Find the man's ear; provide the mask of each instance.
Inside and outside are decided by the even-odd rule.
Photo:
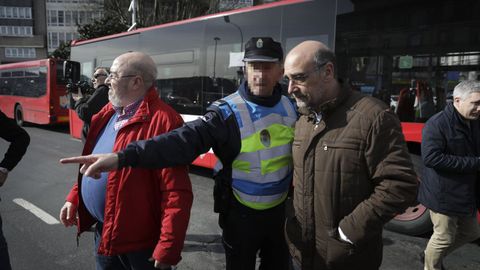
[[[284,67],[282,66],[279,72],[278,79],[278,81],[281,81],[284,75]]]
[[[330,62],[328,62],[323,69],[322,72],[325,79],[328,80],[334,79],[335,75],[334,77],[335,72],[334,71],[334,67],[332,63]]]

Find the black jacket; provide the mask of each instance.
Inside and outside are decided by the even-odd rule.
[[[10,144],[6,153],[3,159],[0,163],[0,167],[6,168],[10,171],[16,166],[21,159],[25,153],[30,142],[30,138],[27,132],[16,124],[13,120],[8,118],[4,113],[0,111],[0,137],[9,142]]]
[[[233,113],[227,118],[223,117],[218,106],[210,106],[204,116],[196,120],[187,123],[182,127],[165,134],[160,135],[148,140],[134,142],[128,145],[124,151],[119,152],[119,167],[132,166],[133,168],[137,166],[147,168],[161,168],[189,164],[199,155],[206,152],[212,148],[216,156],[221,160],[233,160],[238,154],[240,150],[241,142],[240,132]],[[238,91],[242,97],[249,101],[265,106],[271,107],[275,105],[280,101],[281,95],[281,89],[278,83],[272,96],[268,97],[263,97],[253,96],[248,89],[245,81],[239,88]]]
[[[82,139],[84,140],[87,136],[92,116],[97,113],[109,102],[108,98],[108,94],[109,88],[105,85],[99,85],[91,96],[83,97],[78,100],[71,105],[71,108],[74,109],[79,117],[84,123],[82,131]],[[71,101],[72,104],[72,98]]]
[[[466,121],[456,110],[451,102],[443,110],[432,117],[427,121],[424,128],[421,148],[423,161],[425,166],[421,180],[418,197],[418,201],[433,211],[452,216],[472,216],[476,214],[476,184],[479,179],[480,161],[480,120]]]

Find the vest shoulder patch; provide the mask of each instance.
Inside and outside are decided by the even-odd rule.
[[[217,100],[211,104],[212,107],[216,107],[221,114],[223,119],[225,120],[233,114],[233,112],[227,101],[223,100]]]

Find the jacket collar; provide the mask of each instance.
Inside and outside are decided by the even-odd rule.
[[[85,145],[83,154],[89,154],[92,149],[97,137],[99,133],[106,125],[115,112],[116,112],[111,103],[109,102],[98,114],[94,115],[91,122],[90,131],[88,134]],[[147,92],[144,97],[144,98],[136,112],[130,119],[122,128],[122,129],[131,124],[137,122],[149,121],[151,116],[150,117],[150,113],[149,103],[154,100],[158,98],[158,94],[155,87],[152,86]]]
[[[343,103],[350,97],[352,93],[350,92],[352,91],[348,84],[343,82],[340,78],[338,80],[340,87],[340,91],[338,95],[333,99],[329,100],[325,102],[319,106],[319,113],[317,114],[313,109],[303,110],[299,110],[299,112],[307,116],[309,120],[311,120],[315,122],[318,117],[318,115],[327,115]]]
[[[153,100],[158,99],[158,94],[155,87],[152,87],[148,89],[142,101],[139,106],[134,115],[130,118],[129,123],[133,122],[142,121],[147,121],[150,117],[150,113],[149,103]],[[99,126],[103,127],[109,120],[115,112],[115,110],[110,101],[99,113],[92,118],[92,124],[94,119],[97,121],[95,126]]]
[[[454,106],[453,103],[448,103],[445,107],[444,111],[445,111],[447,116],[455,128],[461,130],[469,129],[469,123],[457,110]]]

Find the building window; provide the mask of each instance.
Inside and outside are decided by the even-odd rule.
[[[30,26],[0,26],[0,36],[32,36],[32,27]]]
[[[57,14],[57,10],[50,10],[48,14],[49,14],[48,22],[48,26],[56,26],[58,25]]]
[[[35,48],[5,48],[5,57],[12,58],[36,58],[36,52]]]
[[[25,8],[20,8],[19,13],[19,18],[26,18],[26,15]]]
[[[65,10],[65,26],[71,26],[75,24],[72,24],[72,11],[67,10],[66,12]]]
[[[81,25],[85,23],[86,23],[86,12],[84,11],[79,11],[78,23]]]
[[[17,19],[30,19],[32,18],[31,13],[31,7],[12,7],[0,6],[0,18]]]
[[[59,45],[63,42],[67,41],[65,39],[65,32],[59,32],[58,35],[58,39]]]
[[[64,26],[64,12],[63,10],[59,10],[58,13],[58,26]]]
[[[77,33],[67,32],[49,32],[48,35],[48,46],[50,50],[52,50],[58,48],[62,42],[67,43],[72,40],[78,38],[78,34]]]
[[[49,48],[52,49],[58,48],[59,45],[58,34],[57,32],[49,32],[48,34],[49,38],[48,42],[49,44]]]
[[[7,7],[6,10],[6,18],[12,18],[13,16],[13,11],[12,7]]]
[[[78,13],[78,11],[72,11],[72,25],[74,25],[79,24]]]

